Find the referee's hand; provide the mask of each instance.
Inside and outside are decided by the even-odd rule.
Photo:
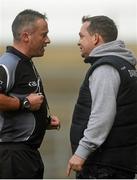
[[[35,111],[40,109],[42,102],[43,104],[44,96],[41,94],[36,93],[32,93],[26,97],[29,101],[31,106],[30,109],[30,110]]]

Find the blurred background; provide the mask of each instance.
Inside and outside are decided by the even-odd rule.
[[[72,113],[78,94],[79,88],[87,70],[89,65],[83,63],[83,60],[80,55],[79,49],[77,45],[79,38],[78,34],[81,26],[81,19],[83,15],[88,15],[92,16],[99,15],[106,15],[113,19],[117,24],[119,31],[119,35],[118,39],[124,40],[127,47],[131,49],[137,58],[137,0],[74,0],[25,0],[0,0],[0,55],[4,52],[7,45],[12,45],[12,41],[11,24],[17,14],[24,9],[33,9],[47,14],[49,26],[49,36],[51,43],[46,49],[44,57],[34,59],[34,62],[41,76],[52,114],[57,115],[61,120],[61,127],[60,131],[54,130],[49,130],[46,134],[40,150],[45,166],[44,178],[51,179],[59,179],[74,178],[74,173],[69,177],[66,176],[67,163],[71,155],[71,151],[69,139],[69,133],[71,122]]]

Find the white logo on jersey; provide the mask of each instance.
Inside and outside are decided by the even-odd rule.
[[[34,81],[30,81],[32,82],[29,82],[29,86],[32,87],[36,87],[37,85],[38,84]]]

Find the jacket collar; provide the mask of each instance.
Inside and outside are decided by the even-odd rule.
[[[86,63],[90,63],[92,65],[99,59],[102,57],[95,57],[87,56],[89,57],[85,58],[84,62]]]

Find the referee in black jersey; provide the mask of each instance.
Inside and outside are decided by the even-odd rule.
[[[13,37],[14,41],[12,46],[8,46],[6,51],[0,58],[0,179],[42,179],[43,177],[44,166],[40,155],[38,149],[40,146],[44,136],[46,128],[55,129],[59,127],[60,123],[59,119],[56,116],[48,117],[48,105],[43,89],[42,83],[39,75],[31,59],[34,57],[40,57],[44,55],[45,48],[50,42],[48,35],[48,27],[47,20],[46,16],[34,10],[26,9],[18,14],[14,20],[12,24],[12,29]]]

